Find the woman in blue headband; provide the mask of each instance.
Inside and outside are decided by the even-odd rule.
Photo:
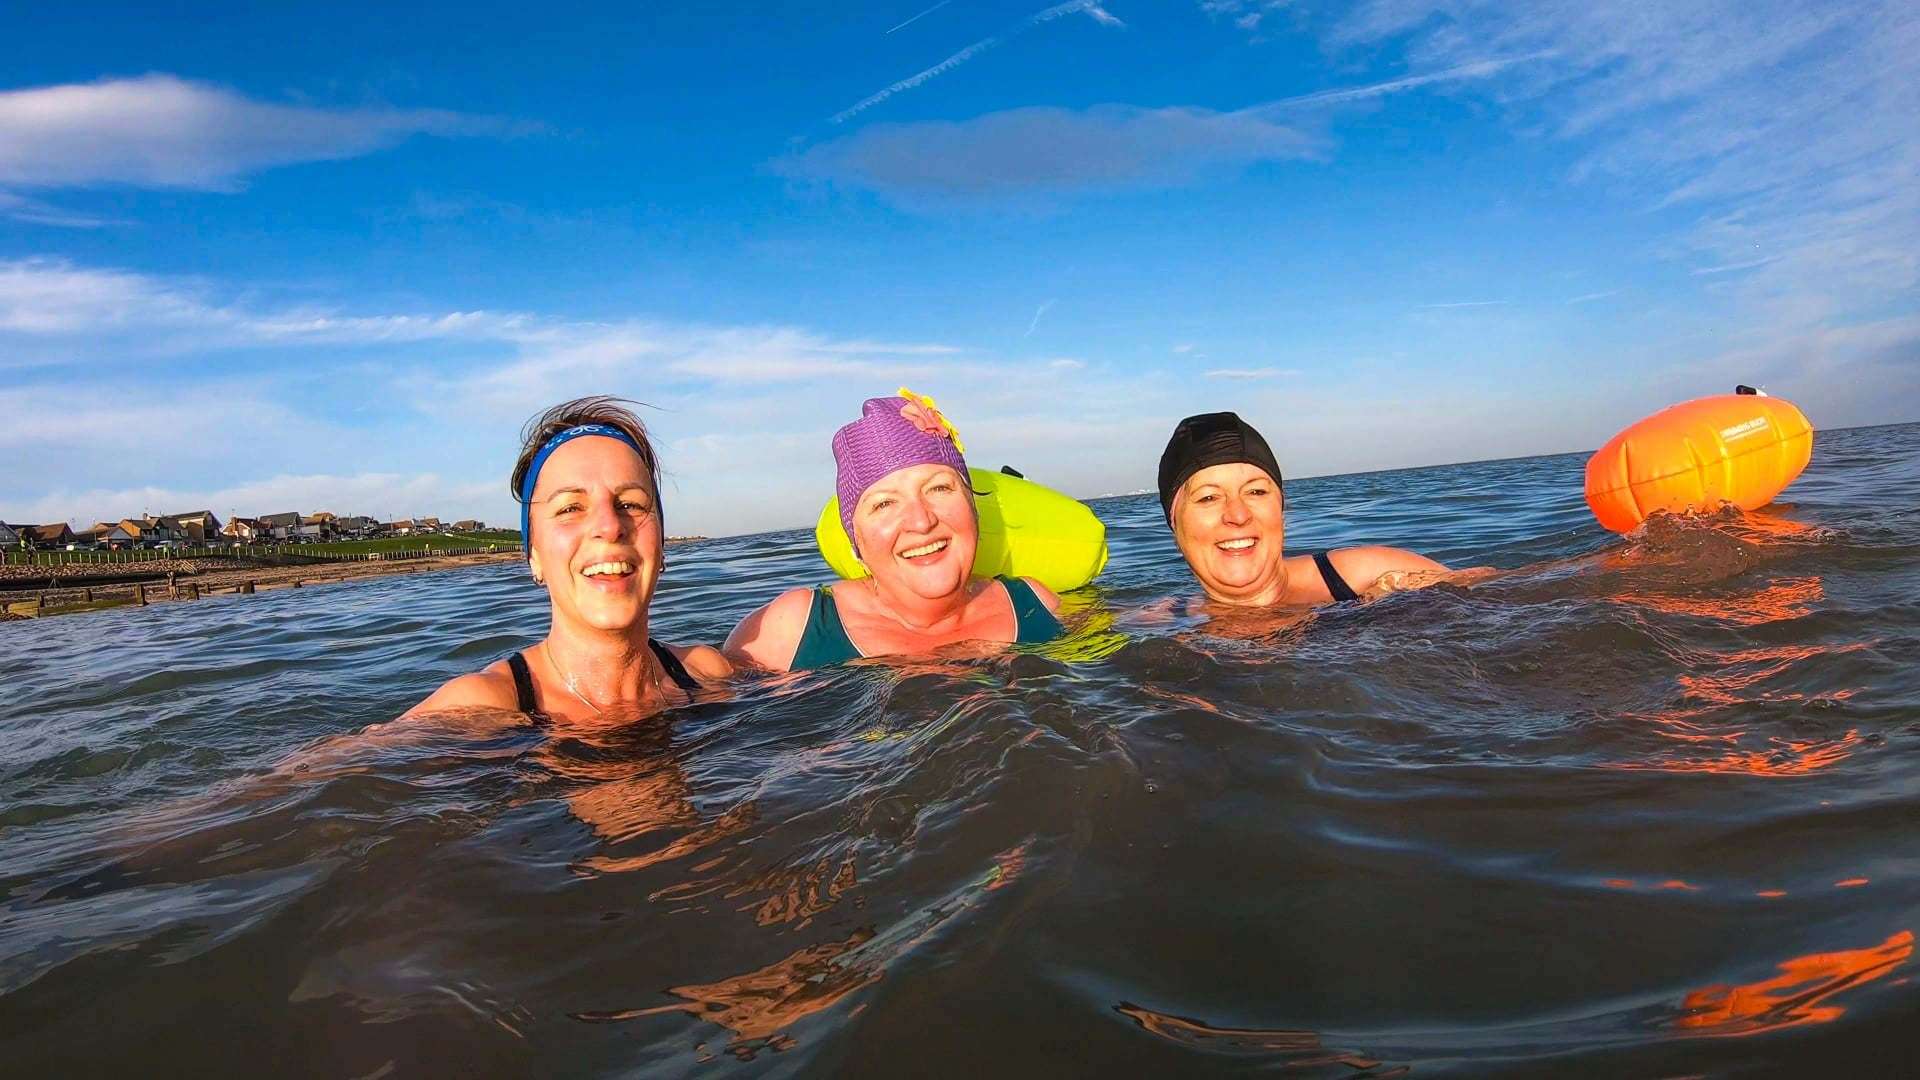
[[[529,424],[510,483],[522,509],[521,526],[534,582],[547,588],[552,624],[545,640],[481,671],[450,680],[409,714],[465,708],[510,709],[555,720],[592,724],[654,713],[685,702],[702,685],[732,675],[732,665],[714,648],[666,646],[648,637],[649,605],[663,565],[664,537],[659,503],[657,458],[640,420],[609,397],[590,397],[567,402],[546,411]]]

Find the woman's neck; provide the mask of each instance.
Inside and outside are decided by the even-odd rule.
[[[548,663],[556,672],[566,692],[596,710],[640,704],[658,696],[655,667],[644,619],[634,626],[613,632],[579,625],[557,614],[544,645]]]
[[[1230,594],[1209,592],[1209,597],[1216,602],[1235,606],[1250,607],[1267,607],[1294,602],[1290,592],[1291,582],[1284,556],[1276,568],[1276,574],[1267,581],[1256,583],[1247,590]]]
[[[937,598],[926,598],[905,589],[894,589],[880,583],[877,578],[869,577],[870,594],[880,612],[906,629],[928,636],[937,636],[954,630],[964,623],[967,608],[975,593],[975,580],[968,578],[955,593]]]

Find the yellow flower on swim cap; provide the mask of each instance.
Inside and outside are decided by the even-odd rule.
[[[932,397],[915,393],[902,385],[898,390],[898,396],[920,405],[942,425],[957,451],[964,454],[965,448],[954,425],[940,410]]]

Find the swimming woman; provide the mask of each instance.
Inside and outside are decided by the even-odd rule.
[[[1189,416],[1178,424],[1162,456],[1158,474],[1159,498],[1179,549],[1211,600],[1234,606],[1307,606],[1355,599],[1439,580],[1449,568],[1419,554],[1389,546],[1358,546],[1289,557],[1284,552],[1284,500],[1281,469],[1260,432],[1230,411]]]
[[[926,653],[955,642],[1029,643],[1049,640],[1061,633],[1057,596],[1031,577],[976,578],[971,575],[978,538],[978,520],[962,448],[950,423],[927,400],[902,397],[867,399],[859,419],[841,428],[833,438],[841,522],[870,576],[832,586],[792,589],[743,619],[723,647],[733,659],[777,671],[827,666],[866,657]]]
[[[547,590],[551,606],[550,631],[541,642],[477,672],[452,679],[407,714],[487,707],[540,715],[554,721],[586,723],[651,714],[688,701],[694,689],[732,674],[732,665],[713,647],[664,645],[648,636],[649,606],[665,560],[656,455],[640,420],[610,397],[588,397],[556,405],[528,423],[510,483],[521,510],[521,527],[533,581]]]

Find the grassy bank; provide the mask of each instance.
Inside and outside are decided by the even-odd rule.
[[[390,537],[329,543],[297,545],[287,550],[300,554],[321,555],[348,555],[397,552],[424,552],[494,547],[503,552],[518,547],[521,539],[517,531],[488,530],[483,532]]]
[[[16,550],[0,552],[0,567],[64,567],[69,566],[100,567],[227,558],[265,553],[319,557],[403,552],[426,553],[453,549],[508,550],[519,546],[520,539],[517,531],[488,530],[479,532],[395,537],[316,544],[261,544],[234,546],[231,542],[176,549],[138,549],[115,551],[98,550],[21,552]]]

